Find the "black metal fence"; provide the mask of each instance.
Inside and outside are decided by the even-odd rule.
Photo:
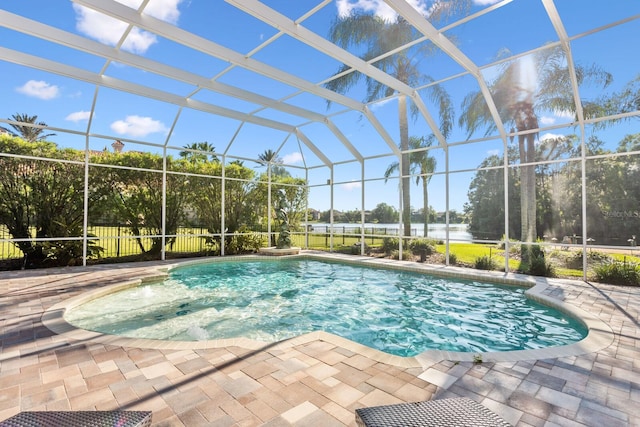
[[[88,231],[91,247],[100,248],[100,258],[120,258],[139,255],[151,248],[155,236],[148,235],[136,236],[132,235],[129,227],[122,225],[103,225],[90,227]],[[172,254],[200,254],[210,250],[216,250],[215,245],[208,244],[214,236],[205,227],[179,227],[175,235],[166,237],[166,252]],[[293,243],[297,246],[321,249],[328,249],[331,245],[331,227],[310,225],[306,231],[292,232]],[[333,226],[333,245],[351,245],[361,240],[362,227]],[[0,239],[6,239],[0,242],[0,260],[17,259],[23,258],[23,254],[14,243],[8,241],[11,237],[6,229],[0,228]],[[364,227],[366,244],[373,245],[382,243],[383,236],[398,236],[398,230],[393,228],[379,227]],[[260,233],[263,238],[264,244],[268,245],[268,234],[265,226],[256,226],[251,233]],[[76,241],[78,246],[82,246],[82,237],[64,239],[66,246]],[[50,243],[61,244],[63,240],[50,239]],[[277,235],[277,231],[272,231],[272,242]],[[411,230],[414,235],[416,230]]]

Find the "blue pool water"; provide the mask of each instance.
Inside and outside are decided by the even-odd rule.
[[[318,330],[324,330],[394,355],[412,356],[429,349],[474,352],[520,350],[562,345],[581,340],[587,333],[583,325],[556,310],[534,302],[525,297],[524,288],[442,278],[416,273],[302,259],[298,260],[215,262],[174,269],[164,282],[121,291],[86,303],[65,313],[66,320],[77,327],[100,332],[132,337],[173,340],[200,340],[242,337],[271,342]]]

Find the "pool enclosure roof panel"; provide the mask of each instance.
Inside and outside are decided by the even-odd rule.
[[[519,129],[504,104],[504,94],[497,89],[507,70],[519,70],[508,91],[513,98],[527,99],[540,91],[538,58],[547,58],[550,65],[559,68],[570,92],[564,111],[550,107],[541,113],[556,119],[540,120],[539,131],[560,122],[581,129],[591,122],[639,113],[635,111],[609,111],[599,116],[584,113],[585,100],[595,100],[617,90],[640,74],[639,58],[632,52],[619,59],[608,53],[608,43],[631,46],[640,33],[640,2],[613,0],[605,6],[593,0],[576,3],[570,0],[494,1],[317,0],[301,1],[267,0],[186,1],[176,0],[77,0],[51,3],[45,0],[6,2],[0,8],[0,68],[5,108],[0,115],[0,126],[19,124],[10,118],[15,112],[36,115],[58,134],[54,142],[65,146],[64,134],[82,135],[108,144],[117,139],[149,150],[181,147],[206,139],[220,155],[241,159],[256,159],[266,148],[277,152],[281,147],[301,147],[296,166],[318,167],[400,154],[399,108],[406,103],[408,135],[435,137],[435,148],[490,138],[508,142]],[[376,17],[373,21],[390,31],[374,39],[353,37],[339,41],[337,32],[331,33],[337,20],[351,17],[354,25],[365,22],[363,16]],[[583,85],[582,65],[616,72],[613,83],[604,91]],[[475,94],[485,125],[471,128],[460,117],[468,111],[469,94]]]

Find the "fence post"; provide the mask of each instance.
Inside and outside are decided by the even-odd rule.
[[[118,237],[117,240],[117,244],[116,257],[120,257],[120,225],[118,225],[117,233]]]

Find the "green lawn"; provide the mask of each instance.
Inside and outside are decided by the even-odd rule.
[[[104,249],[102,258],[116,258],[141,254],[137,239],[133,238],[125,227],[93,227],[89,231],[99,237],[97,244]],[[455,254],[458,264],[473,267],[477,258],[484,256],[489,256],[494,259],[498,269],[503,269],[505,261],[502,251],[494,245],[469,243],[450,243],[450,253]],[[177,232],[180,234],[172,245],[167,246],[168,252],[185,253],[201,253],[207,249],[203,238],[197,235],[205,233],[204,229],[182,228]],[[583,274],[581,269],[574,269],[566,268],[563,259],[573,255],[579,251],[563,251],[553,250],[548,252],[548,258],[554,262],[557,274],[562,277],[582,278]],[[295,234],[291,235],[293,245],[312,249],[327,250],[331,242],[329,234],[310,234],[307,239],[304,234]],[[359,253],[358,248],[353,251],[353,245],[360,241],[360,235],[345,234],[333,236],[333,246],[334,250],[345,253]],[[640,263],[640,250],[626,252],[628,248],[620,248],[609,254],[614,260],[636,263]],[[22,258],[23,254],[17,247],[9,242],[0,242],[0,259],[17,259]],[[379,248],[383,242],[383,237],[366,237],[365,242],[372,249]],[[510,258],[509,267],[511,271],[516,271],[519,267],[519,260]],[[150,247],[152,239],[143,237],[141,241],[146,248]],[[438,253],[445,254],[446,245],[437,245],[436,249]],[[8,232],[0,228],[0,237],[8,238]]]
[[[470,243],[450,243],[449,248],[450,252],[456,255],[458,264],[461,264],[473,266],[477,258],[484,256],[488,256],[494,259],[499,268],[503,268],[505,264],[505,258],[502,254],[502,252],[493,245],[478,244]],[[513,271],[519,267],[519,261],[511,258],[509,260],[509,268]],[[438,245],[436,249],[440,253],[444,254],[446,250],[446,245]]]

